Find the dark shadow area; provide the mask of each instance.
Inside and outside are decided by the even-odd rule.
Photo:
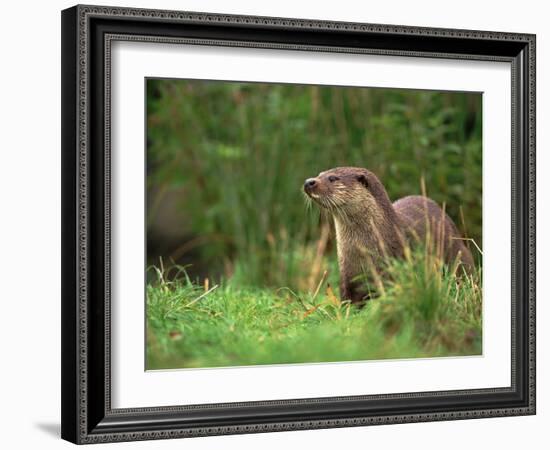
[[[59,438],[61,435],[61,427],[60,423],[38,423],[37,422],[36,427],[45,433],[53,437]]]

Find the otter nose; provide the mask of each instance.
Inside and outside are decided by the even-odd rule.
[[[304,187],[306,189],[310,189],[314,187],[317,183],[315,179],[310,178],[305,180]]]

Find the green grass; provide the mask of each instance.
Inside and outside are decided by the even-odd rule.
[[[469,276],[457,277],[451,269],[418,251],[408,254],[406,259],[391,261],[386,269],[387,276],[377,284],[378,297],[360,308],[337,299],[337,293],[323,277],[314,291],[294,292],[287,288],[238,287],[231,281],[212,286],[197,286],[182,271],[178,277],[168,277],[162,270],[156,269],[157,280],[147,286],[147,369],[238,366],[271,364],[325,362],[469,355],[481,355],[481,319],[482,307],[480,270]]]

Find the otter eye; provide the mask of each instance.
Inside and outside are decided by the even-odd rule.
[[[365,175],[358,175],[357,177],[357,181],[364,185],[367,189],[368,187],[368,183],[367,179]]]
[[[331,183],[339,180],[340,178],[336,176],[329,176],[328,179],[330,183],[331,181]]]

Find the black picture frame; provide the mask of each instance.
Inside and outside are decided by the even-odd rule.
[[[62,12],[62,438],[75,443],[89,443],[352,426],[535,414],[535,36],[530,34],[425,28],[400,26],[196,13],[78,5]],[[110,398],[110,190],[109,104],[110,94],[110,43],[114,40],[138,40],[160,42],[193,42],[198,44],[392,55],[510,62],[512,66],[512,209],[511,213],[512,229],[512,382],[510,387],[501,388],[307,399],[296,399],[242,403],[125,409],[112,409]]]

